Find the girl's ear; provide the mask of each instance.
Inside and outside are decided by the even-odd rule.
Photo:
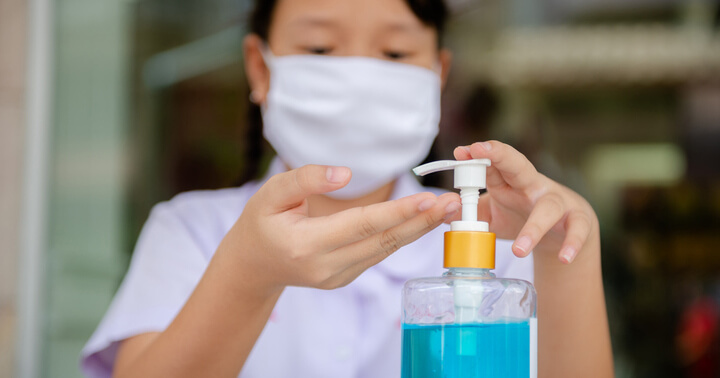
[[[263,40],[257,34],[249,34],[244,38],[243,45],[245,69],[248,81],[251,91],[251,100],[255,103],[259,105],[263,104],[266,100],[267,94],[269,90],[270,80],[270,73],[261,51],[264,44]]]
[[[447,80],[451,67],[452,61],[452,52],[448,49],[444,48],[439,51],[439,60],[441,68],[441,79],[442,87],[444,90]]]

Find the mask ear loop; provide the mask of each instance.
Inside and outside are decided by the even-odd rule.
[[[262,57],[268,69],[271,70],[272,64],[276,58],[270,49],[268,44],[266,42],[262,42],[259,48]],[[249,99],[252,103],[257,105],[261,105],[257,95],[255,91],[251,91],[249,95]]]
[[[271,66],[275,59],[275,55],[272,52],[269,46],[266,42],[263,42],[259,48],[262,56],[269,70]]]

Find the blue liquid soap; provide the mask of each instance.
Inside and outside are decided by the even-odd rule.
[[[425,325],[403,324],[402,341],[403,345],[402,370],[402,378],[526,378],[530,376],[530,330],[529,321],[513,323],[486,323],[435,325]]]

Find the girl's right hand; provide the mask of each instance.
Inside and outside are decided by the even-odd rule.
[[[401,247],[416,240],[456,213],[461,207],[458,194],[448,193],[438,196],[431,193],[421,193],[395,200],[347,210],[323,217],[309,217],[307,198],[312,195],[327,193],[341,188],[349,182],[351,174],[349,168],[311,165],[272,176],[247,203],[242,214],[223,240],[217,252],[236,262],[235,267],[244,282],[253,282],[253,292],[269,294],[279,291],[286,286],[302,286],[326,289],[332,289],[347,285],[367,269],[383,260]]]

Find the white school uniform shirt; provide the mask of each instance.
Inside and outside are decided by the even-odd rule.
[[[245,363],[239,378],[325,378],[358,378],[399,377],[401,362],[401,290],[405,281],[412,278],[440,276],[443,272],[443,234],[450,227],[442,225],[369,269],[347,286],[333,290],[324,290],[300,287],[287,287],[279,298],[267,323]],[[184,193],[154,207],[139,237],[128,272],[104,318],[82,351],[81,369],[89,377],[111,377],[119,342],[138,334],[164,331],[181,309],[203,274],[220,242],[240,215],[247,201],[270,176],[284,171],[284,165],[276,158],[265,178],[238,188]],[[511,241],[497,240],[496,276],[533,280],[533,257],[521,259],[511,254]],[[440,190],[422,186],[408,173],[398,178],[391,198],[395,199],[424,191],[430,191],[440,194]]]

